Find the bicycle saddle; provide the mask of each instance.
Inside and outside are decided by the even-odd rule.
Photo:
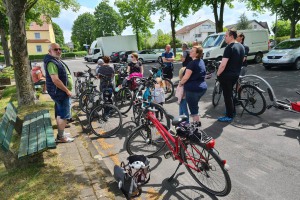
[[[172,120],[172,125],[177,126],[182,122],[187,120],[189,118],[185,115],[181,115],[177,117]]]

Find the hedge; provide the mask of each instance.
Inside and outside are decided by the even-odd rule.
[[[78,57],[82,57],[88,54],[87,53],[86,51],[80,51],[78,52],[74,52],[62,53],[62,58],[74,58],[75,56]],[[29,55],[29,60],[43,60],[43,59],[45,55],[46,54],[38,54],[36,55]],[[4,55],[0,55],[0,63],[3,62],[3,63],[5,62],[4,57]]]

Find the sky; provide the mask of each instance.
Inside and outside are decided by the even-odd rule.
[[[82,14],[86,12],[94,13],[95,8],[102,0],[77,0],[81,6],[78,12],[74,12],[71,10],[62,10],[58,18],[55,18],[52,20],[60,26],[64,33],[65,44],[66,43],[71,41],[71,34],[73,23],[81,13]],[[268,22],[269,29],[275,21],[275,15],[271,15],[271,13],[267,11],[263,14],[258,14],[258,13],[254,16],[255,12],[248,11],[243,2],[233,1],[234,8],[229,8],[226,4],[224,11],[224,26],[237,23],[241,14],[245,13],[249,21],[250,20],[254,20]],[[183,24],[176,27],[176,30],[188,25],[209,19],[214,22],[214,17],[211,7],[205,6],[195,13],[191,13],[187,18],[182,18]],[[151,16],[152,21],[155,22],[154,28],[150,30],[152,34],[155,34],[158,29],[161,29],[165,33],[171,32],[170,17],[167,15],[163,21],[159,22],[160,16],[158,12]],[[127,27],[122,33],[122,35],[129,35],[133,34],[131,27]],[[109,4],[116,10],[118,10],[116,6],[114,6],[114,0],[109,0]]]

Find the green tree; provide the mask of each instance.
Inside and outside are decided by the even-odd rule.
[[[288,21],[278,20],[277,23],[276,32],[276,36],[279,37],[288,36],[290,35],[291,25],[290,21]],[[276,24],[274,23],[273,22],[272,29],[273,30],[275,28]]]
[[[152,48],[157,49],[164,49],[166,45],[166,44],[170,44],[172,40],[172,38],[170,34],[161,34],[159,35],[158,36],[157,40],[154,44]]]
[[[154,24],[151,19],[151,15],[153,11],[153,5],[151,1],[145,0],[115,0],[115,4],[118,8],[123,20],[124,20],[125,27],[131,25],[132,28],[135,33],[137,41],[138,47],[140,50],[142,46],[139,35],[142,33],[145,34],[150,34],[150,33],[149,29],[153,28]]]
[[[268,8],[273,14],[277,13],[278,17],[282,20],[289,20],[291,24],[290,31],[290,38],[294,38],[296,33],[296,25],[298,21],[299,23],[300,17],[300,0],[250,0],[243,0],[247,2],[247,6],[252,9],[260,12],[264,12],[264,8]]]
[[[157,8],[161,10],[161,19],[162,19],[167,15],[171,16],[170,17],[171,29],[171,34],[173,39],[171,45],[173,49],[174,54],[176,55],[176,30],[175,32],[176,25],[180,24],[182,22],[181,19],[183,17],[187,17],[190,12],[190,8],[195,8],[199,9],[197,6],[201,7],[202,5],[202,1],[196,0],[192,1],[186,0],[167,0],[169,1],[163,0],[156,0],[156,4]],[[196,6],[195,7],[194,3],[194,1],[198,5]]]
[[[57,42],[60,46],[64,46],[64,40],[63,31],[58,24],[57,24],[53,22],[52,23],[53,27],[55,36],[56,44]]]
[[[99,4],[95,9],[94,15],[95,19],[94,28],[95,26],[95,35],[98,37],[109,35],[121,35],[122,31],[125,29],[122,18],[121,17],[119,13],[118,13],[110,6],[109,5],[107,0],[100,2]]]
[[[67,9],[71,7],[72,8],[77,9],[78,7],[76,0],[58,0],[54,1],[44,0],[2,0],[0,7],[3,7],[7,16],[9,25],[9,33],[11,37],[11,45],[13,61],[17,92],[18,102],[18,106],[24,106],[34,104],[34,90],[31,78],[29,62],[28,56],[25,26],[26,25],[25,14],[32,14],[35,18],[39,17],[41,13],[49,17],[58,17],[61,8]]]
[[[252,29],[252,26],[251,28],[250,23],[246,15],[244,14],[246,13],[244,13],[240,15],[240,19],[239,19],[237,24],[236,26],[237,30],[239,30]]]
[[[193,6],[193,10],[199,10],[202,5],[204,4],[211,7],[213,11],[215,20],[216,30],[217,33],[222,32],[223,32],[223,26],[224,20],[223,22],[224,10],[225,4],[226,4],[231,8],[233,8],[233,4],[231,3],[235,0],[195,0],[193,1],[196,6]],[[198,7],[197,5],[198,3]]]
[[[80,15],[78,17],[74,22],[73,26],[72,27],[71,39],[73,43],[78,45],[79,43],[79,46],[75,46],[80,49],[84,49],[83,45],[86,44],[90,45],[96,37],[94,35],[94,28],[95,20],[94,16],[90,13],[87,12]]]

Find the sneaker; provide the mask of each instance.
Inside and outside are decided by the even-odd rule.
[[[55,141],[57,142],[55,143],[69,143],[74,141],[74,138],[69,137],[65,136],[61,137],[57,137]]]
[[[223,122],[232,122],[233,118],[232,118],[225,116],[224,117],[220,117],[219,116],[218,121]]]
[[[63,136],[71,138],[73,138],[71,134],[71,133],[64,132]]]
[[[196,122],[191,122],[191,125],[195,127],[201,127],[201,125],[202,125],[200,121],[194,121]]]

